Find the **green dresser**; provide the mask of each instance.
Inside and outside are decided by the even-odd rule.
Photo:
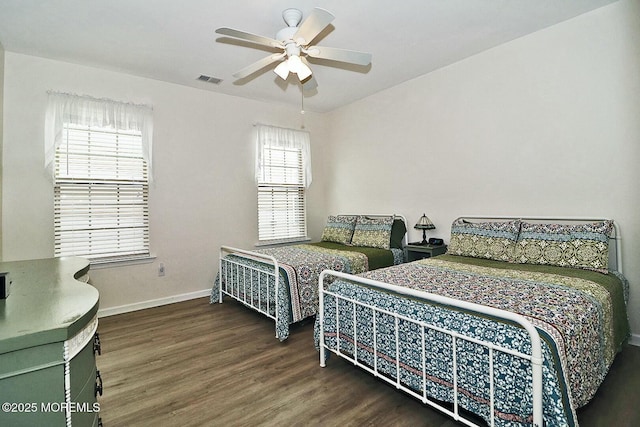
[[[96,352],[100,351],[97,330],[98,291],[82,279],[88,277],[89,261],[74,257],[58,258],[0,263],[0,272],[7,272],[12,283],[8,298],[0,301],[0,412],[0,426],[98,426],[100,422],[97,395],[102,393],[102,381],[95,362]]]

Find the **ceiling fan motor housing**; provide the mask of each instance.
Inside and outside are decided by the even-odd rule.
[[[302,15],[300,11],[296,9],[288,9],[283,12],[283,16],[285,20],[289,26],[282,29],[276,34],[276,40],[282,41],[285,46],[285,50],[287,58],[293,56],[300,56],[301,49],[297,42],[293,39],[298,30],[297,24],[299,23]],[[290,24],[294,23],[293,18],[287,20],[288,13],[292,14],[295,12],[299,13],[299,17],[293,26]]]
[[[283,11],[282,15],[284,20],[289,27],[297,27],[301,21],[302,17],[302,12],[299,10],[294,8],[290,8]]]
[[[288,41],[293,41],[293,38],[297,31],[298,31],[298,27],[286,27],[277,32],[275,39],[286,43]]]

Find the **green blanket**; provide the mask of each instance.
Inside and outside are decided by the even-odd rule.
[[[362,253],[366,255],[368,259],[368,269],[372,270],[385,267],[392,266],[394,263],[393,253],[389,250],[377,248],[354,246],[349,246],[332,242],[319,242],[315,243],[311,243],[310,245],[329,249]]]

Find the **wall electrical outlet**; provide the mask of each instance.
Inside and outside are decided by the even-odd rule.
[[[159,265],[158,272],[158,276],[162,277],[163,276],[165,275],[165,268],[164,263],[160,263]]]

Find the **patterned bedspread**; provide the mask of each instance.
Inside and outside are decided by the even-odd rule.
[[[455,262],[454,259],[464,257],[443,256],[365,273],[362,275],[380,281],[520,313],[537,327],[543,342],[544,366],[543,366],[544,417],[547,426],[577,425],[575,409],[589,402],[607,373],[617,351],[629,335],[623,285],[615,276],[589,272],[574,273],[575,269],[551,269],[538,266],[512,269]],[[419,301],[337,280],[329,288],[332,291],[407,316],[526,352],[530,347],[526,333],[520,327],[441,306],[428,305]],[[423,361],[421,351],[415,347],[420,342],[419,331],[408,323],[401,322],[398,346],[404,350],[401,354],[401,381],[415,390],[422,390],[422,364],[426,363],[428,395],[446,402],[452,402],[451,339],[430,332],[426,339],[430,348],[438,348],[439,352]],[[495,356],[496,369],[496,396],[501,400],[494,410],[497,425],[509,426],[526,424],[531,414],[530,393],[522,379],[530,381],[531,373],[528,365],[502,353]],[[458,360],[458,386],[462,406],[489,421],[488,389],[489,380],[482,371],[489,362],[485,350],[467,342],[460,345],[464,351]],[[389,373],[395,373],[395,334],[392,320],[383,318],[376,334],[378,368],[386,366]],[[373,366],[372,310],[358,309],[358,359]],[[328,297],[325,304],[325,344],[336,348],[335,299]],[[340,320],[340,350],[353,353],[353,328],[348,320]],[[562,270],[573,270],[568,276],[559,274]],[[353,308],[339,306],[338,310],[353,310]],[[509,263],[489,262],[489,266]]]
[[[277,308],[272,302],[269,307],[270,314],[275,316],[277,310],[276,335],[282,341],[289,337],[289,324],[296,322],[316,314],[318,306],[318,286],[320,273],[326,269],[348,273],[357,274],[367,271],[370,266],[366,255],[357,251],[337,250],[306,244],[300,244],[258,250],[254,251],[272,256],[280,262],[279,290],[277,290],[279,302]],[[242,262],[261,270],[265,271],[270,267],[257,260],[243,259]],[[219,274],[212,288],[211,303],[218,303],[219,279]],[[274,295],[268,295],[260,295],[260,300],[265,302],[264,306],[266,309],[266,301],[275,301]],[[228,255],[237,259],[236,255]],[[238,280],[237,276],[231,280]]]

